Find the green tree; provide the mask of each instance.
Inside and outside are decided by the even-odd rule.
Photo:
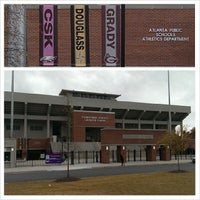
[[[181,152],[184,152],[189,146],[188,140],[190,139],[189,134],[180,134],[182,135],[175,133],[177,132],[173,132],[169,133],[169,132],[164,135],[164,136],[159,142],[159,144],[164,144],[169,146],[172,154],[178,155],[177,156],[177,161],[178,171],[180,171],[180,163],[179,161]]]

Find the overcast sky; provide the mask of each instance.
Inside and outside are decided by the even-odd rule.
[[[41,94],[58,95],[62,89],[73,90],[118,94],[122,96],[117,100],[150,103],[155,103],[168,104],[168,94],[167,71],[163,71],[153,70],[149,71],[145,70],[115,70],[100,69],[93,70],[89,69],[57,70],[49,71],[43,70],[15,71],[15,92],[20,92]],[[192,112],[184,121],[184,125],[191,127],[195,127],[195,74],[194,70],[184,70],[178,71],[172,70],[170,73],[170,88],[171,104],[191,106]],[[11,91],[11,71],[5,71],[4,86],[5,91]]]

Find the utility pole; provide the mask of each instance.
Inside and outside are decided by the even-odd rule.
[[[26,10],[25,5],[11,4],[9,4],[8,7],[8,51],[7,55],[8,59],[8,67],[25,67],[26,65]]]

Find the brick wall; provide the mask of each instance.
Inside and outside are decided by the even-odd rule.
[[[177,66],[181,65],[184,66],[194,66],[195,57],[195,18],[195,14],[193,9],[181,10],[168,10],[150,9],[144,10],[138,9],[140,10],[127,10],[126,13],[126,66],[146,66],[151,65],[166,66],[164,65]],[[182,33],[176,35],[179,36],[190,37],[189,42],[152,42],[142,41],[142,37],[147,36],[153,36],[156,34],[149,34],[149,28],[182,28]]]
[[[81,112],[73,112],[72,119],[72,138],[74,142],[85,142],[85,131],[86,127],[105,127],[114,128],[115,126],[115,116],[114,114],[99,112],[101,113],[95,112],[85,112],[79,111]]]
[[[126,54],[125,61],[127,66],[195,66],[195,56],[195,14],[194,9],[126,9],[126,40],[125,44]],[[70,11],[66,9],[58,9],[58,66],[71,66],[71,44]],[[102,50],[102,26],[101,22],[102,18],[100,9],[89,9],[89,18],[90,56],[90,66],[101,66]],[[39,10],[35,9],[27,9],[27,66],[39,66]],[[142,41],[142,37],[150,35],[148,31],[150,28],[182,28],[182,33],[176,36],[189,37],[189,41],[185,42],[146,42]],[[7,45],[7,10],[5,13],[5,64],[7,63],[6,59]]]
[[[49,150],[50,148],[50,138],[33,138],[35,139],[31,138],[33,139],[28,139],[27,143],[28,149],[44,149]],[[26,149],[26,139],[24,138],[18,138],[17,141],[17,149]]]

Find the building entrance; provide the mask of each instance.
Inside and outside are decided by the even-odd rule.
[[[11,153],[9,152],[4,152],[4,161],[6,161],[10,162],[11,158],[9,157],[11,157]]]
[[[61,137],[61,122],[59,121],[53,121],[53,135],[59,137]]]

